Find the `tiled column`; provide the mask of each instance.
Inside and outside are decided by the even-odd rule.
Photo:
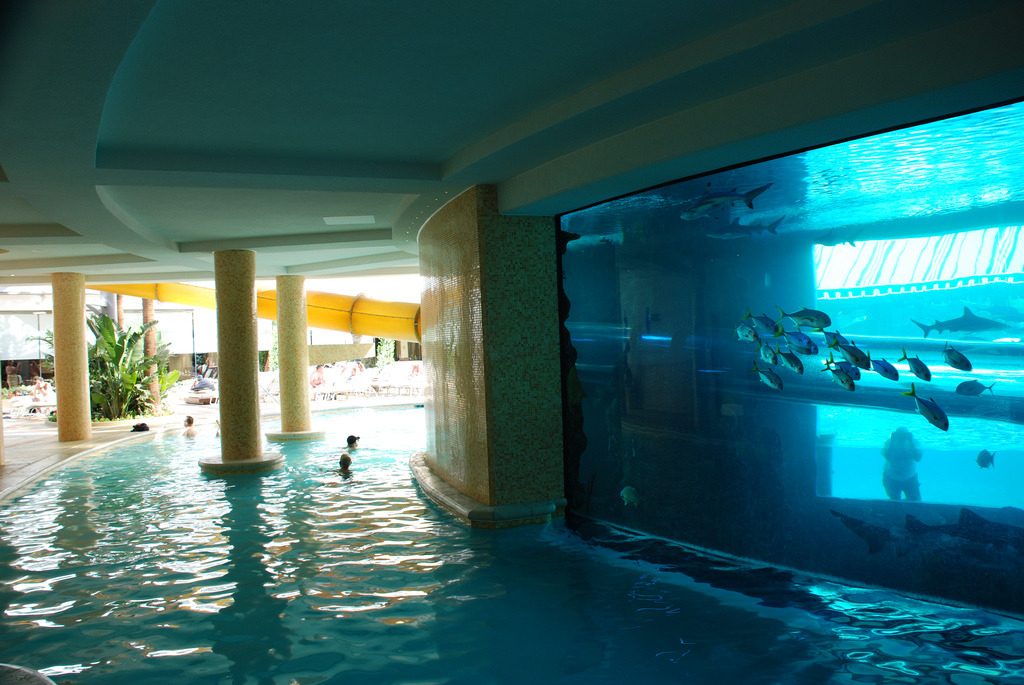
[[[2,420],[0,420],[0,466],[3,466],[5,463],[4,450],[4,446],[3,425]]]
[[[262,434],[260,428],[260,412],[258,398],[258,347],[255,279],[255,252],[243,250],[229,250],[214,253],[218,347],[218,381],[220,412],[221,454],[223,462],[259,459],[262,453]]]
[[[54,317],[54,363],[55,369],[58,440],[62,442],[82,440],[91,438],[91,408],[89,388],[89,375],[85,329],[85,310],[84,275],[79,273],[54,273],[51,277]]]
[[[303,276],[287,275],[276,277],[277,297],[277,325],[281,426],[282,432],[306,432],[311,430],[307,311]]]
[[[561,427],[561,396],[555,224],[554,218],[501,216],[497,210],[497,192],[493,186],[476,186],[450,201],[427,222],[419,233],[420,274],[425,278],[422,300],[423,352],[428,383],[425,401],[428,427],[428,449],[413,459],[413,471],[428,495],[464,520],[479,526],[508,526],[547,520],[564,507]]]

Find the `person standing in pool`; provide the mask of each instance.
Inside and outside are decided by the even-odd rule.
[[[898,427],[891,435],[882,448],[881,453],[884,458],[882,481],[887,496],[892,500],[900,500],[902,495],[908,501],[920,501],[921,497],[916,465],[923,457],[909,430],[904,427]]]
[[[198,433],[197,429],[194,426],[194,420],[192,416],[186,416],[184,422],[185,429],[182,434],[184,437],[193,438],[197,437]]]
[[[339,461],[339,471],[343,476],[347,476],[351,475],[350,467],[352,462],[352,458],[348,452],[342,452]]]
[[[360,436],[350,435],[347,438],[347,445],[346,449],[349,451],[355,450],[359,447],[358,443]]]

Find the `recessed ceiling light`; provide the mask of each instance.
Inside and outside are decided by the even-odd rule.
[[[375,224],[375,219],[374,215],[352,215],[348,216],[337,216],[323,217],[324,222],[328,225],[343,225],[366,224]]]

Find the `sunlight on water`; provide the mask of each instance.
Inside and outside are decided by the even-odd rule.
[[[882,682],[892,670],[929,674],[970,672],[993,682],[1020,672],[1021,657],[998,656],[1020,624],[1001,618],[772,573],[767,574],[602,527],[579,538],[559,524],[496,532],[467,530],[421,498],[410,478],[406,456],[424,444],[422,409],[337,414],[323,420],[333,432],[326,442],[281,445],[288,465],[262,478],[206,479],[195,466],[196,452],[214,446],[209,438],[191,444],[171,434],[123,446],[69,464],[0,506],[0,648],[5,660],[36,668],[60,682],[116,683],[245,682],[524,682],[801,682],[827,670],[839,682]],[[340,444],[353,425],[363,437],[350,480],[333,471]]]

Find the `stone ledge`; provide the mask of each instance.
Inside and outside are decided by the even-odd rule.
[[[266,438],[270,441],[280,442],[289,441],[314,440],[323,439],[326,435],[326,431],[282,431],[266,432]]]
[[[283,454],[264,454],[257,458],[251,459],[223,461],[220,454],[212,456],[204,457],[198,460],[201,471],[206,474],[217,475],[257,473],[272,470],[283,464],[284,460]]]
[[[426,460],[424,451],[410,455],[410,467],[417,482],[427,496],[444,509],[474,527],[498,528],[547,522],[564,511],[567,502],[564,498],[542,501],[501,505],[487,505],[460,492],[433,472]]]

